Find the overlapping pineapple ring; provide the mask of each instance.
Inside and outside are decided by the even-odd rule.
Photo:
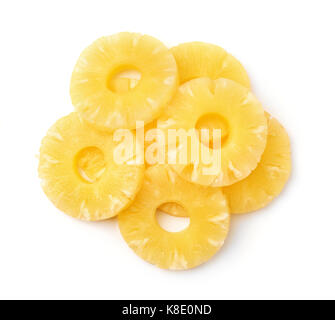
[[[206,77],[213,79],[224,78],[232,80],[250,89],[250,80],[245,69],[239,61],[233,56],[220,47],[212,44],[201,42],[186,42],[178,45],[170,49],[176,60],[179,72],[180,85],[195,78]],[[161,208],[161,210],[175,216],[185,216],[185,213],[179,207],[174,204],[164,204]]]
[[[262,209],[270,203],[273,199],[279,195],[285,186],[290,176],[291,170],[291,162],[290,139],[284,127],[280,124],[278,120],[274,118],[268,113],[266,113],[268,124],[268,135],[266,148],[256,169],[246,178],[232,185],[223,188],[224,193],[228,198],[231,214],[242,214],[251,212]],[[187,217],[186,213],[173,203],[166,203],[159,209],[173,216],[182,217]]]
[[[180,84],[182,84],[193,79],[203,77],[208,77],[215,80],[215,79],[224,78],[232,80],[250,89],[250,80],[245,69],[239,61],[233,56],[220,47],[212,44],[201,42],[186,42],[172,48],[171,49],[177,63],[179,72]]]
[[[162,110],[174,95],[178,85],[178,72],[175,60],[171,52],[158,40],[150,36],[125,32],[107,37],[100,38],[84,50],[79,58],[72,75],[70,92],[73,104],[83,119],[100,129],[107,131],[112,131],[118,128],[135,129],[137,121],[142,121],[146,124],[158,117]],[[133,89],[126,92],[116,92],[110,87],[110,83],[115,75],[128,70],[134,70],[141,73],[141,79]]]
[[[123,237],[130,247],[142,258],[152,264],[164,269],[177,270],[183,270],[193,268],[209,260],[223,245],[228,233],[230,221],[229,207],[225,196],[220,189],[208,188],[183,181],[168,165],[155,165],[146,170],[143,186],[132,205],[118,215],[119,226]],[[155,216],[156,210],[161,204],[174,201],[184,207],[190,219],[190,224],[188,228],[180,232],[172,233],[164,230],[158,223]]]
[[[126,162],[122,164],[115,162],[114,155],[116,144],[113,140],[113,136],[93,129],[81,121],[77,113],[73,113],[57,121],[51,128],[42,142],[40,152],[39,175],[42,181],[43,190],[56,207],[70,216],[84,220],[91,221],[104,220],[115,216],[132,202],[140,188],[143,180],[144,166],[133,161],[135,157],[143,157],[142,153],[132,154],[131,164]],[[101,151],[104,159],[105,166],[99,174],[99,179],[90,182],[83,178],[77,167],[78,156],[93,149]],[[92,154],[88,154],[91,160],[92,160]],[[135,149],[141,151],[139,147]]]
[[[212,80],[208,78],[198,78],[181,85],[176,95],[157,122],[157,128],[164,130],[166,137],[170,129],[176,129],[191,130],[196,128],[199,119],[211,115],[223,118],[227,125],[227,131],[224,144],[220,147],[221,154],[217,171],[211,175],[205,172],[211,165],[202,161],[200,153],[196,163],[192,163],[191,156],[187,156],[187,163],[178,163],[181,156],[185,151],[189,154],[190,146],[189,140],[180,140],[178,146],[169,145],[169,153],[175,156],[177,164],[171,164],[175,171],[188,181],[207,186],[218,187],[227,186],[244,179],[254,170],[259,162],[266,145],[267,135],[267,121],[261,104],[249,90],[233,81],[226,79]],[[200,146],[206,149],[206,153],[214,155],[214,150],[207,146]],[[198,142],[193,140],[192,145]]]
[[[245,179],[227,187],[223,188],[223,192],[227,195],[232,213],[237,214],[242,214],[258,210],[263,208],[271,202],[274,198],[280,194],[289,178],[291,170],[291,162],[290,139],[284,127],[274,118],[270,114],[266,113],[268,124],[268,135],[266,148],[256,169]],[[168,208],[177,215],[177,208]]]

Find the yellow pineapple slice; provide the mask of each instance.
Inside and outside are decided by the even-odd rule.
[[[172,54],[161,42],[150,36],[124,32],[114,35],[100,38],[83,51],[73,71],[70,91],[73,104],[83,119],[100,129],[110,131],[119,128],[135,129],[137,121],[142,121],[146,124],[158,117],[162,110],[173,96],[178,85],[178,75],[176,62]],[[139,77],[133,81],[129,81],[124,75],[130,72],[138,73]],[[130,88],[126,89],[128,82]]]
[[[81,121],[77,113],[73,113],[56,122],[51,128],[42,142],[40,152],[39,175],[42,180],[42,186],[45,193],[58,209],[73,217],[89,221],[101,220],[113,217],[129,205],[133,200],[140,187],[143,180],[144,166],[134,163],[135,156],[139,162],[143,156],[139,147],[140,153],[130,157],[129,161],[122,163],[115,161],[114,149],[121,144],[116,144],[112,135],[98,131],[90,127],[86,123]]]
[[[221,190],[192,184],[183,180],[167,165],[150,166],[146,171],[143,186],[132,205],[118,216],[119,225],[122,236],[135,253],[148,262],[164,269],[177,270],[183,270],[193,268],[209,260],[222,246],[229,230],[230,217],[227,199]],[[185,208],[190,219],[190,224],[188,228],[179,232],[169,232],[163,229],[156,220],[156,210],[162,203],[176,202]]]
[[[157,126],[169,135],[170,129],[180,130],[195,130],[198,134],[198,139],[179,139],[175,145],[169,143],[169,162],[176,171],[186,180],[202,185],[217,187],[230,185],[246,178],[256,167],[265,148],[267,136],[267,123],[263,108],[250,90],[228,79],[222,79],[212,80],[208,78],[198,78],[181,85],[176,95],[157,122]],[[202,139],[200,144],[200,132],[206,131],[210,133],[219,128],[221,133],[220,141],[216,141],[215,147],[212,140],[207,141]],[[192,158],[197,147],[210,157],[205,159],[200,152],[196,159]],[[170,156],[175,159],[175,163],[171,162]],[[187,154],[186,159],[182,156]]]
[[[291,161],[290,142],[288,134],[278,121],[267,113],[268,123],[268,136],[266,149],[257,168],[246,179],[228,187],[223,188],[228,197],[232,213],[248,213],[262,208],[269,204],[275,197],[279,195],[289,178],[291,170]]]
[[[180,83],[182,84],[187,81],[201,77],[208,77],[212,79],[225,78],[236,81],[238,83],[246,87],[250,88],[250,81],[246,71],[239,61],[220,47],[215,45],[201,42],[191,42],[187,43],[181,44],[171,49],[177,63],[179,71]]]

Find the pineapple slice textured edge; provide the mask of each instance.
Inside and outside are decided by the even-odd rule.
[[[252,212],[263,208],[272,202],[282,191],[289,179],[291,172],[291,162],[290,139],[284,127],[274,118],[267,113],[268,127],[268,134],[267,145],[263,154],[260,162],[256,169],[245,179],[233,185],[224,188],[224,192],[228,197],[232,213],[237,214]]]
[[[184,43],[170,49],[176,60],[179,69],[180,85],[192,79],[203,77],[208,77],[212,79],[225,78],[232,80],[250,89],[250,81],[247,72],[239,61],[219,46],[202,42],[187,42],[189,43]]]

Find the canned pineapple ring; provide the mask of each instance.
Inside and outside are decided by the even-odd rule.
[[[174,94],[178,85],[178,77],[177,66],[172,53],[158,40],[150,36],[126,32],[100,38],[84,50],[79,58],[72,75],[70,92],[73,104],[83,119],[100,129],[107,131],[112,131],[118,128],[134,129],[137,121],[142,121],[146,124],[157,118]],[[128,81],[122,80],[129,71],[138,74],[128,86]]]
[[[232,213],[237,214],[248,213],[263,208],[273,201],[281,192],[285,186],[290,176],[291,170],[291,162],[290,139],[284,127],[274,118],[270,114],[266,114],[268,122],[268,135],[266,147],[260,162],[255,170],[245,179],[235,184],[224,188],[224,191],[227,195]]]
[[[212,258],[223,245],[228,233],[230,221],[229,207],[225,196],[221,190],[192,184],[182,179],[167,165],[155,165],[146,170],[143,186],[132,205],[117,216],[122,236],[135,253],[148,262],[164,269],[177,270],[184,270],[196,267]],[[175,202],[183,206],[186,210],[190,219],[190,224],[188,228],[182,231],[174,233],[164,230],[158,223],[155,216],[156,210],[162,203]]]
[[[39,175],[42,181],[42,186],[45,193],[58,209],[73,217],[89,221],[104,220],[115,216],[132,202],[141,185],[143,179],[144,165],[130,164],[119,164],[115,162],[114,151],[117,146],[112,135],[95,130],[80,120],[77,113],[73,113],[56,122],[51,128],[42,142],[40,150]],[[136,155],[138,157],[142,157],[141,153]]]
[[[199,78],[187,82],[180,86],[176,95],[157,122],[157,127],[168,133],[171,129],[188,131],[193,129],[198,135],[191,141],[187,139],[179,139],[179,146],[169,144],[168,153],[176,157],[175,162],[171,164],[175,171],[188,181],[202,185],[216,187],[228,186],[246,178],[257,166],[265,149],[267,137],[267,122],[262,105],[248,89],[231,80],[225,79],[214,80],[207,78]],[[220,132],[220,136],[214,139],[205,139],[199,138],[204,131],[209,133],[210,138],[216,130]],[[203,154],[208,155],[208,159],[203,159]],[[196,155],[198,159],[192,160]]]
[[[176,60],[179,71],[180,83],[183,84],[183,83],[196,78],[204,77],[208,77],[212,79],[224,78],[232,80],[250,89],[250,81],[247,72],[238,60],[219,46],[207,43],[199,42],[187,42],[189,43],[184,43],[172,48],[171,50]]]

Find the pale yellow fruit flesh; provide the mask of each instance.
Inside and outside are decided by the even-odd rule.
[[[205,162],[199,153],[199,162],[194,165],[190,156],[191,150],[199,141],[181,141],[177,147],[169,145],[169,154],[177,154],[177,163],[171,165],[182,177],[188,181],[202,185],[217,187],[231,185],[247,177],[256,167],[264,151],[267,137],[267,123],[263,108],[250,90],[228,79],[222,79],[212,80],[208,78],[198,78],[181,85],[176,95],[157,122],[157,127],[165,132],[167,137],[169,129],[183,130],[196,129],[201,119],[211,117],[222,118],[226,124],[224,132],[224,140],[220,146],[221,152],[219,160],[218,171],[210,175],[203,169],[208,169],[213,165]],[[214,149],[205,145],[204,150],[215,158]],[[188,153],[186,164],[179,161],[181,153]]]
[[[291,162],[290,139],[284,127],[274,118],[267,114],[268,122],[268,134],[267,145],[257,168],[245,179],[231,186],[224,188],[224,192],[228,197],[232,213],[238,214],[242,213],[246,213],[258,210],[268,205],[276,197],[280,194],[289,179],[291,171]]]
[[[143,180],[144,165],[138,164],[117,164],[114,160],[114,152],[116,145],[112,135],[95,130],[90,127],[79,118],[77,113],[73,113],[61,119],[52,126],[43,140],[40,150],[39,174],[44,192],[57,208],[69,215],[76,218],[89,221],[104,220],[115,216],[132,202],[140,188]],[[139,154],[134,153],[133,157],[143,157],[143,153]],[[141,150],[139,145],[137,150]]]
[[[157,165],[146,169],[144,183],[135,201],[132,205],[118,216],[119,225],[122,236],[135,253],[148,262],[161,268],[172,270],[184,270],[193,268],[209,260],[223,245],[228,233],[230,218],[228,204],[225,196],[220,189],[204,187],[189,183],[181,179],[168,165]],[[156,210],[162,203],[175,202],[184,207],[190,219],[190,226],[181,232],[173,233],[164,230],[158,223],[155,216]]]
[[[230,54],[220,47],[215,45],[201,42],[190,42],[188,43],[184,43],[172,48],[171,50],[176,60],[179,71],[180,83],[182,84],[193,79],[203,77],[208,77],[212,79],[225,78],[236,81],[238,83],[250,89],[250,81],[246,71],[240,62]]]
[[[171,52],[158,40],[146,35],[126,32],[100,38],[84,50],[79,58],[72,75],[70,91],[72,102],[83,119],[101,130],[110,131],[120,128],[135,129],[137,121],[142,121],[146,124],[151,122],[160,115],[162,110],[174,95],[178,85],[178,72],[175,60]],[[130,71],[140,72],[141,78],[134,83],[131,81],[118,79],[118,74]],[[129,82],[129,89],[125,89]]]

